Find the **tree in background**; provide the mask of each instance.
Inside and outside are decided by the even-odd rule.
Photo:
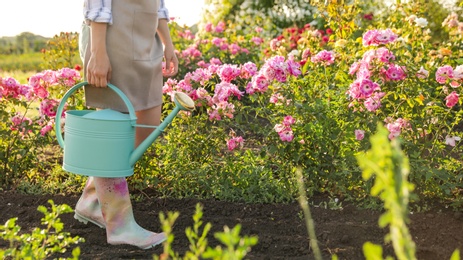
[[[13,55],[24,54],[32,52],[40,52],[46,45],[48,40],[49,39],[29,32],[25,32],[13,37],[0,37],[0,54],[10,55],[13,54]]]

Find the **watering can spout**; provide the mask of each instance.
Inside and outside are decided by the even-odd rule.
[[[131,154],[129,160],[129,164],[133,166],[141,157],[144,153],[151,145],[163,131],[173,120],[174,118],[180,110],[192,111],[195,107],[194,101],[190,97],[184,93],[180,92],[176,92],[174,95],[174,101],[176,105],[170,113],[154,131],[140,144],[138,146]]]

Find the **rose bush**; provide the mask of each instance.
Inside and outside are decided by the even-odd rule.
[[[379,19],[356,3],[346,5],[334,3],[316,5],[325,20],[326,27],[321,29],[311,25],[288,28],[271,38],[263,36],[261,27],[245,30],[231,22],[206,23],[203,30],[196,34],[174,22],[170,25],[180,62],[180,72],[175,78],[167,79],[163,88],[165,101],[163,109],[166,115],[173,107],[172,94],[176,90],[188,94],[197,104],[193,112],[181,112],[148,153],[136,164],[136,174],[130,179],[131,185],[139,189],[152,187],[165,196],[183,197],[188,196],[259,202],[293,201],[298,192],[294,169],[302,167],[308,193],[321,192],[351,200],[360,200],[368,196],[372,181],[363,181],[354,156],[369,149],[368,137],[376,131],[376,126],[381,122],[389,130],[389,139],[402,138],[403,149],[410,158],[410,180],[416,184],[418,195],[448,200],[456,206],[462,204],[461,143],[462,130],[461,93],[463,75],[461,43],[461,23],[457,14],[451,14],[440,24],[447,34],[439,45],[434,42],[424,11],[415,3],[392,6],[388,20]],[[2,126],[4,150],[9,151],[32,136],[37,139],[43,133],[49,145],[57,145],[49,132],[53,123],[54,108],[65,90],[79,79],[75,71],[67,69],[45,71],[31,77],[28,85],[14,87],[22,98],[13,98],[12,94],[1,94],[4,117],[15,119]],[[29,120],[16,113],[15,107],[22,102],[39,101],[37,119]],[[2,82],[2,93],[10,93],[10,85],[17,85],[13,79],[5,78]],[[69,103],[72,108],[83,108],[82,99],[78,96]],[[12,172],[13,159],[4,160],[4,168]],[[31,142],[26,145],[28,151],[35,151]],[[11,133],[19,137],[12,142]]]
[[[448,31],[450,36],[440,45],[434,45],[426,18],[420,16],[425,12],[415,3],[393,6],[392,20],[396,23],[390,24],[384,20],[375,20],[371,14],[363,14],[361,10],[337,4],[329,4],[325,13],[344,13],[342,17],[331,16],[332,20],[327,22],[327,29],[321,30],[308,25],[301,29],[288,29],[277,37],[262,41],[268,44],[261,53],[262,62],[259,71],[249,82],[239,83],[229,94],[241,91],[240,99],[233,101],[234,122],[215,121],[221,130],[238,123],[245,142],[242,149],[252,149],[259,143],[259,150],[251,154],[270,161],[266,166],[277,170],[279,179],[292,182],[291,166],[304,165],[307,179],[314,191],[330,192],[334,195],[361,197],[367,184],[361,182],[360,173],[352,159],[357,152],[369,147],[365,137],[374,133],[378,122],[382,122],[390,132],[389,138],[404,138],[404,150],[410,155],[413,172],[410,177],[417,183],[421,194],[431,194],[444,197],[457,197],[456,204],[460,203],[461,176],[457,170],[461,167],[458,142],[461,134],[459,88],[461,79],[459,63],[462,53],[455,47],[461,39],[457,36],[459,20],[452,14],[443,21],[443,29]],[[301,74],[286,79],[284,70],[274,70],[273,60],[287,60],[301,66]],[[289,115],[295,119],[291,126],[283,124],[284,117]],[[357,18],[364,19],[365,30],[353,23]],[[220,79],[208,86],[222,89]],[[197,113],[194,121],[204,120]],[[232,111],[223,105],[222,111]],[[276,68],[292,67],[287,64]],[[220,160],[229,160],[225,155]],[[256,123],[261,127],[252,127]],[[198,135],[204,130],[198,129]]]
[[[54,120],[59,102],[57,96],[61,94],[69,87],[79,82],[81,77],[80,72],[74,69],[65,68],[54,71],[48,70],[36,74],[30,77],[27,84],[22,84],[12,77],[0,78],[0,91],[2,127],[0,131],[2,137],[1,146],[1,169],[3,174],[0,179],[0,183],[7,184],[14,182],[16,178],[20,178],[35,168],[41,171],[48,170],[52,167],[47,163],[39,163],[40,159],[45,151],[46,148],[54,144],[54,137],[49,134],[54,125]]]

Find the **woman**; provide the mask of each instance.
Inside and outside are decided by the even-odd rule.
[[[99,108],[109,108],[123,112],[128,112],[121,98],[110,89],[106,87],[109,82],[120,88],[132,103],[135,109],[138,124],[153,125],[159,125],[161,113],[163,76],[168,77],[175,75],[178,70],[178,62],[168,27],[168,11],[165,7],[164,0],[126,0],[122,1],[100,0],[84,0],[84,7],[85,27],[81,36],[81,52],[84,57],[85,77],[89,84],[85,89],[86,102],[88,106]],[[76,206],[75,213],[75,218],[85,223],[89,221],[101,227],[106,228],[107,240],[109,244],[129,244],[145,249],[153,247],[163,242],[166,238],[165,233],[157,233],[149,231],[139,226],[134,219],[126,178],[111,178],[89,177],[83,193]],[[139,144],[151,133],[152,129],[148,128],[136,128],[135,146]],[[163,57],[165,62],[165,69],[161,68]]]

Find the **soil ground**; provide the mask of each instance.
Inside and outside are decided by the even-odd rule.
[[[203,223],[210,222],[213,227],[208,237],[209,245],[214,247],[219,244],[213,236],[214,232],[223,231],[224,226],[234,227],[239,222],[242,226],[241,235],[258,235],[259,243],[251,249],[245,259],[314,259],[309,245],[309,240],[299,204],[244,204],[207,200],[183,199],[179,200],[169,199],[146,198],[141,202],[133,201],[134,213],[140,225],[155,232],[160,230],[158,216],[159,212],[178,211],[180,215],[173,228],[175,238],[172,249],[182,254],[188,249],[189,243],[185,234],[185,228],[193,224],[192,217],[197,203],[201,203],[204,208]],[[311,206],[312,215],[315,223],[317,236],[324,259],[331,259],[331,255],[335,254],[341,259],[363,260],[362,245],[367,241],[383,245],[385,255],[393,255],[392,245],[384,243],[384,236],[388,230],[379,228],[377,223],[381,212],[369,210],[359,209],[352,205],[344,205],[342,210],[327,209],[323,207]],[[411,214],[409,228],[416,246],[418,259],[427,260],[449,259],[455,249],[463,250],[463,214],[438,205],[425,212]],[[72,236],[84,237],[87,242],[79,244],[81,251],[81,259],[152,259],[152,254],[162,254],[162,246],[144,251],[131,246],[113,246],[106,243],[105,230],[91,224],[85,225],[73,219],[73,214],[65,214],[60,217],[65,225],[64,231],[70,232]],[[5,223],[9,218],[18,217],[18,223],[24,232],[29,232],[35,227],[41,227],[40,220],[43,215],[36,210],[39,205],[49,206],[47,200],[51,199],[57,204],[68,204],[73,208],[78,199],[78,195],[70,196],[47,196],[27,195],[2,191],[0,195],[0,222]],[[326,198],[311,198],[311,205],[320,205]],[[66,254],[53,256],[53,258],[70,256],[70,250]],[[0,241],[0,247],[5,248],[7,245],[6,241]]]

